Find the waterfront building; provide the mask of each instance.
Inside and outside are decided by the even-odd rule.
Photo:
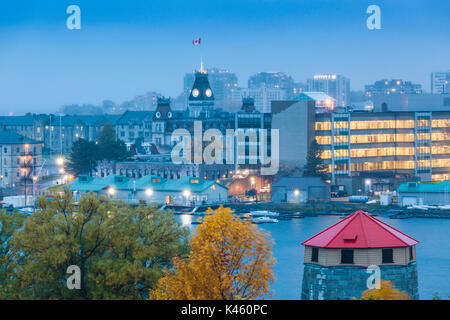
[[[29,188],[31,193],[31,186],[36,180],[42,166],[42,142],[28,138],[11,131],[0,131],[0,188]]]
[[[450,86],[450,70],[443,72],[432,72],[431,75],[431,93],[434,94],[449,94],[450,92],[449,90]]]
[[[164,154],[146,155],[138,155],[132,160],[113,163],[106,161],[100,162],[97,167],[97,177],[105,177],[111,174],[116,174],[131,178],[140,178],[147,175],[157,175],[167,179],[179,179],[186,176],[199,177],[210,180],[220,180],[230,178],[234,168],[234,164],[208,164],[202,163],[198,164],[192,163],[174,163],[169,152]]]
[[[196,177],[182,177],[178,179],[171,180],[158,176],[149,175],[136,179],[112,174],[103,178],[84,175],[79,175],[70,185],[70,189],[74,195],[75,200],[78,201],[87,193],[91,192],[108,197],[113,200],[119,200],[127,203],[134,204],[141,202],[176,205],[191,205],[220,204],[228,201],[228,188],[218,182]]]
[[[330,201],[330,185],[322,181],[320,177],[283,177],[271,185],[271,200],[274,202],[300,203],[313,202],[326,202]]]
[[[341,75],[333,74],[322,74],[318,75],[314,75],[312,79],[307,80],[308,87],[308,91],[313,92],[323,92],[335,99],[336,103],[336,106],[345,107],[349,105],[350,101],[350,79],[347,78]]]
[[[404,183],[399,186],[397,190],[398,196],[398,202],[400,206],[430,205],[437,206],[441,206],[450,205],[450,180],[449,182],[450,176],[447,174],[447,180],[436,182],[419,182],[417,181]]]
[[[414,176],[424,181],[443,180],[450,169],[450,112],[437,112],[368,112],[324,113],[315,115],[315,133],[316,139],[322,150],[322,158],[328,166],[332,181],[336,182],[339,177],[347,176],[359,179],[359,186],[372,185],[371,191],[383,191],[392,190],[399,182],[411,180]]]
[[[368,267],[378,267],[380,271],[380,279],[391,281],[394,287],[405,292],[413,299],[419,299],[415,245],[418,241],[386,224],[364,212],[360,210],[301,243],[305,246],[304,261],[304,268],[301,297],[304,300],[347,300],[361,297],[363,292],[368,289],[367,285],[369,276]]]

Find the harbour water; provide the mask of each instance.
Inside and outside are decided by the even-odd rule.
[[[450,219],[413,218],[409,219],[390,219],[386,216],[381,215],[376,218],[420,241],[416,249],[420,299],[431,299],[436,291],[443,298],[450,296]],[[318,216],[300,219],[282,220],[276,223],[258,225],[258,227],[268,231],[271,235],[275,242],[273,253],[277,261],[275,268],[276,281],[272,287],[274,293],[272,298],[293,300],[300,299],[301,285],[303,274],[303,257],[304,249],[301,242],[340,220],[338,216]],[[184,225],[188,226],[194,232],[196,225],[191,225],[191,221],[198,220],[198,216],[180,215],[176,217]]]

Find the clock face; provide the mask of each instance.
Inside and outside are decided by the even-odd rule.
[[[199,95],[199,90],[198,89],[194,89],[192,92],[192,94],[194,97],[198,97]]]
[[[172,113],[169,111],[167,114],[168,118],[172,118]]]
[[[159,111],[157,112],[156,113],[156,117],[159,118],[161,117],[161,115]]]
[[[206,89],[205,94],[207,97],[211,97],[212,93],[211,89],[207,88],[209,89]]]

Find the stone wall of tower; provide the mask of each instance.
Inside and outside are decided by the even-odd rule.
[[[367,288],[366,282],[370,275],[367,271],[367,267],[349,266],[339,266],[325,267],[318,265],[305,263],[304,268],[301,296],[301,300],[348,300],[352,298],[360,298],[362,294]],[[405,266],[392,265],[390,266],[379,266],[381,271],[381,280],[386,280],[391,281],[394,287],[409,294],[413,300],[419,299],[418,288],[417,266],[415,261]]]

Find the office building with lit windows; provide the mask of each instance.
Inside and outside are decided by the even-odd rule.
[[[450,179],[450,112],[398,112],[328,113],[316,114],[315,129],[317,141],[323,150],[322,157],[328,165],[333,181],[337,181],[339,176],[354,176],[363,178],[365,184],[377,183],[381,186],[370,188],[383,190],[387,188],[391,190],[396,179],[415,177],[419,178],[423,181]]]

